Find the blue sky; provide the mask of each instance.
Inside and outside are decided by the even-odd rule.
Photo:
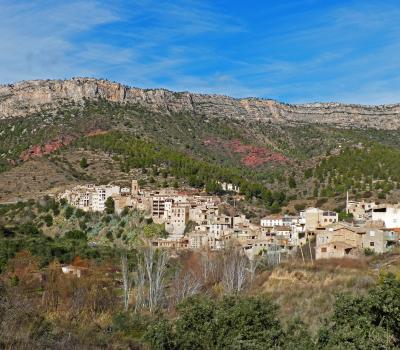
[[[0,0],[0,83],[10,83],[21,80],[86,76],[106,78],[134,86],[149,88],[162,87],[174,90],[224,94],[239,97],[254,96],[299,103],[321,101],[335,101],[352,103],[377,104],[400,102],[400,0],[375,1],[371,0],[347,1],[322,0],[256,1],[211,0],[165,1],[132,0],[128,1],[79,1],[40,1]]]

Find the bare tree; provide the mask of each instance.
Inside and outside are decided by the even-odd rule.
[[[166,269],[166,265],[169,258],[169,254],[167,251],[159,250],[156,259],[156,263],[153,269],[153,287],[150,291],[150,311],[152,312],[159,306],[162,299],[165,285],[164,280]]]
[[[247,278],[247,274],[248,260],[247,256],[243,253],[241,249],[234,247],[227,247],[224,252],[223,258],[222,281],[221,281],[226,293],[240,292],[245,286]]]
[[[248,268],[250,283],[252,285],[255,279],[257,269],[260,264],[260,258],[258,255],[254,255],[251,260],[250,258]]]
[[[159,250],[152,246],[149,241],[145,246],[141,248],[138,255],[137,290],[137,302],[141,303],[137,307],[147,307],[152,313],[159,307],[164,296],[165,282],[165,275],[169,258],[169,253],[164,250]]]
[[[136,274],[134,276],[136,291],[135,312],[137,312],[145,307],[146,307],[145,292],[145,273],[143,264],[138,263],[138,266]]]
[[[182,271],[176,270],[174,282],[172,288],[172,292],[171,297],[172,301],[171,306],[178,304],[179,302],[188,297],[196,294],[200,292],[202,284],[199,278],[196,278],[195,274],[191,271]]]
[[[205,251],[205,252],[201,254],[200,259],[202,275],[204,282],[207,283],[209,279],[211,267],[210,262],[210,255],[208,251]]]
[[[239,251],[237,255],[236,262],[236,280],[237,278],[236,287],[236,291],[239,292],[244,288],[245,283],[247,279],[247,268],[249,260],[245,254],[243,252]]]
[[[127,311],[128,309],[131,296],[132,283],[133,281],[132,275],[129,269],[127,254],[123,253],[121,257],[121,268],[123,283],[123,292],[124,310]]]
[[[213,283],[218,282],[221,278],[221,254],[215,253],[211,253],[209,250],[202,252],[200,260],[201,264],[202,274],[204,284]]]

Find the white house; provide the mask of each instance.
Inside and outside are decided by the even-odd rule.
[[[392,206],[385,206],[383,207],[377,207],[372,209],[371,212],[371,217],[372,221],[383,221],[386,228],[392,229],[395,228],[400,228],[400,208]]]
[[[269,227],[280,226],[284,226],[283,221],[283,216],[279,216],[281,215],[277,216],[268,216],[261,219],[260,225],[263,227]]]

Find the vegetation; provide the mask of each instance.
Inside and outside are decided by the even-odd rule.
[[[166,237],[162,225],[149,224],[143,219],[142,214],[136,211],[130,211],[123,213],[119,216],[114,213],[112,201],[106,214],[94,213],[86,213],[81,210],[73,208],[65,203],[61,204],[51,198],[47,197],[36,201],[21,202],[16,204],[0,206],[0,273],[6,266],[8,261],[17,253],[24,250],[29,252],[38,258],[39,265],[44,266],[56,258],[61,263],[69,263],[77,256],[87,259],[101,260],[115,257],[117,253],[114,246],[131,246],[135,245],[139,235],[143,232],[147,232],[150,237]]]
[[[377,144],[373,144],[364,146],[344,148],[338,155],[329,157],[322,160],[315,169],[314,174],[316,182],[316,186],[320,191],[321,196],[325,196],[330,197],[337,194],[343,193],[348,190],[360,194],[366,191],[377,191],[383,195],[387,194],[392,190],[399,187],[400,181],[400,150]]]
[[[80,167],[84,169],[88,167],[89,165],[87,160],[84,156],[80,161]]]
[[[395,275],[382,274],[378,281],[367,268],[359,269],[354,264],[347,269],[331,266],[284,265],[271,270],[261,260],[252,268],[246,257],[233,247],[223,252],[181,253],[173,257],[166,251],[156,249],[146,243],[147,239],[164,235],[162,227],[129,210],[119,215],[106,213],[92,218],[90,214],[74,209],[67,220],[64,213],[70,208],[64,201],[60,203],[48,198],[0,207],[0,346],[7,348],[121,348],[184,349],[225,349],[233,346],[245,349],[275,348],[280,349],[323,349],[348,348],[393,349],[400,346],[399,321],[400,280]],[[70,264],[82,268],[84,275],[80,278],[62,273],[60,264]],[[400,275],[395,251],[390,259],[390,270]],[[42,218],[47,215],[52,216],[54,225],[48,227]],[[93,231],[92,220],[103,225],[102,231]],[[94,236],[94,232],[103,232],[103,238]],[[60,234],[52,236],[53,229]],[[137,235],[129,230],[138,229]]]
[[[338,295],[335,304],[333,314],[324,321],[315,339],[310,334],[305,323],[298,319],[294,319],[285,327],[279,319],[277,306],[269,299],[265,297],[250,297],[228,296],[218,301],[205,297],[193,297],[186,300],[177,307],[178,317],[173,322],[163,319],[151,325],[144,336],[153,349],[223,349],[230,348],[253,349],[291,349],[295,348],[306,349],[337,349],[341,348],[364,349],[394,349],[400,347],[400,323],[399,312],[400,280],[391,275],[383,277],[381,283],[364,296],[352,295]]]

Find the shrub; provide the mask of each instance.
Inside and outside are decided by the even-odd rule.
[[[278,348],[283,344],[284,334],[280,323],[277,317],[277,306],[268,299],[263,297],[247,297],[227,296],[218,303],[206,297],[198,296],[189,298],[178,306],[178,316],[174,328],[169,321],[162,320],[150,325],[144,337],[153,349],[223,349],[232,348],[232,344],[239,349],[257,349]]]
[[[105,202],[105,210],[107,214],[113,214],[115,211],[115,205],[114,201],[112,197],[108,197],[106,201]]]
[[[42,217],[42,218],[45,223],[47,227],[51,227],[53,224],[53,218],[51,214],[48,214]]]
[[[113,233],[110,231],[109,230],[106,234],[106,236],[108,240],[113,241],[114,237],[113,238]]]
[[[306,208],[306,204],[304,203],[297,203],[299,204],[295,204],[294,207],[297,212],[299,212],[305,209]]]
[[[85,213],[82,209],[78,208],[77,208],[75,212],[75,216],[78,218],[80,218],[86,215],[85,214]]]
[[[341,295],[337,297],[332,317],[327,320],[324,326],[320,329],[318,337],[318,345],[322,348],[326,348],[330,349],[337,348],[366,349],[388,349],[397,348],[400,344],[400,281],[392,275],[386,275],[376,288],[372,289],[366,296]]]
[[[68,206],[65,210],[64,214],[66,218],[66,219],[70,219],[74,213],[74,208],[70,206]]]
[[[367,248],[364,249],[364,255],[367,256],[371,256],[375,255],[375,251],[372,249],[367,247]]]
[[[87,235],[83,231],[77,230],[73,230],[66,232],[64,236],[67,239],[81,240],[85,240],[87,239]]]
[[[84,156],[80,161],[80,167],[84,169],[88,167],[89,165],[87,160]]]

